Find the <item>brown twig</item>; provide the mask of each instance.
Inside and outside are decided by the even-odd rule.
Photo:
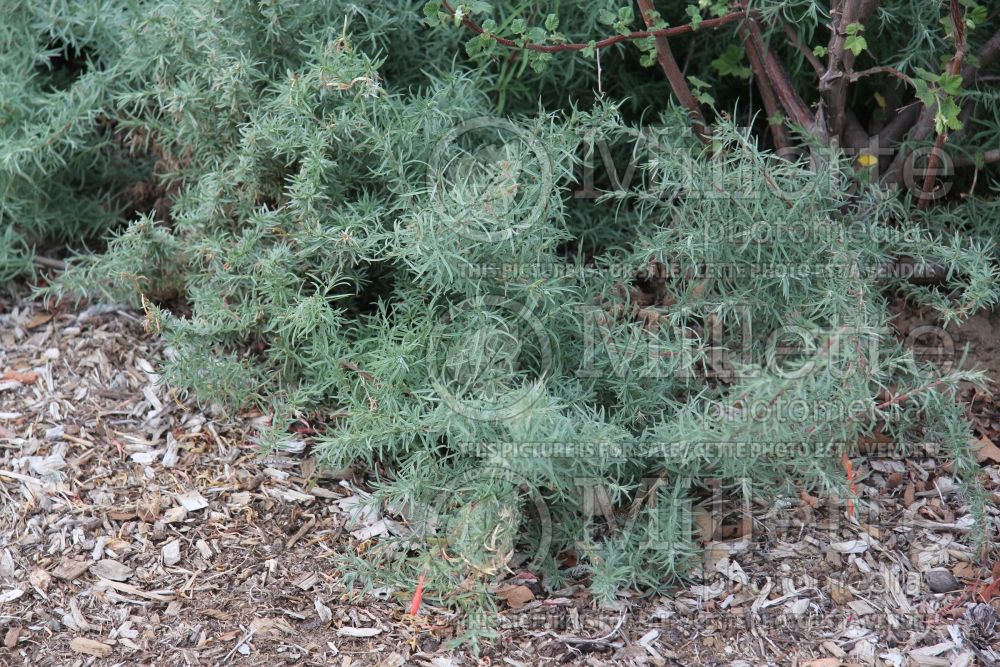
[[[977,55],[977,64],[965,64],[961,71],[963,79],[963,86],[971,85],[978,77],[978,73],[989,66],[1000,57],[1000,31],[997,31],[980,49]]]
[[[672,90],[682,105],[686,107],[690,113],[696,134],[706,144],[710,139],[710,133],[698,102],[692,93],[674,57],[666,35],[655,35],[655,44],[657,59],[667,78]],[[652,0],[636,0],[638,6],[643,19],[648,28],[652,28],[655,24],[654,17],[655,10]]]
[[[763,34],[759,24],[755,18],[748,16],[747,24],[750,34],[752,43],[760,56],[769,80],[777,97],[788,116],[798,125],[808,128],[813,124],[814,117],[812,113],[793,87],[791,80],[784,68],[764,42]]]
[[[914,84],[912,78],[895,68],[888,66],[883,66],[879,67],[874,67],[864,70],[853,72],[848,76],[849,81],[853,83],[862,78],[880,73],[889,74],[903,81],[913,88]]]
[[[540,44],[528,42],[520,42],[488,33],[472,19],[467,16],[462,16],[461,21],[466,28],[479,35],[485,35],[500,45],[546,53],[583,51],[590,48],[601,49],[621,42],[656,37],[672,37],[693,32],[697,30],[690,24],[649,31],[638,31],[626,34],[607,37],[590,43]],[[701,20],[697,29],[713,29],[718,28],[743,18],[747,14],[739,10],[720,17]],[[447,0],[442,0],[442,7],[454,17],[456,13]]]
[[[963,78],[962,86],[967,87],[977,80],[979,72],[995,62],[1000,56],[1000,30],[982,46],[977,55],[978,65],[966,64],[960,70]],[[923,105],[919,117],[910,129],[909,136],[910,142],[919,142],[928,137],[934,131],[935,108]],[[909,152],[902,149],[894,159],[883,180],[889,184],[898,183],[902,176],[903,171]]]
[[[816,130],[826,142],[840,141],[846,121],[846,107],[848,78],[846,74],[853,64],[854,54],[846,49],[846,26],[856,22],[861,12],[861,0],[846,0],[835,4],[831,11],[831,35],[827,50],[827,66],[819,81],[820,104],[816,116]]]
[[[950,0],[950,16],[952,24],[953,34],[956,44],[956,51],[948,66],[948,74],[954,76],[960,74],[967,47],[966,40],[965,26],[959,0]],[[931,200],[930,194],[934,186],[936,169],[939,165],[947,137],[946,131],[940,131],[935,139],[934,147],[929,156],[927,171],[921,190],[921,195],[918,205],[918,209],[925,209],[929,204]]]
[[[763,60],[745,26],[740,31],[744,41],[744,46],[751,69],[754,75],[754,82],[759,92],[768,117],[769,126],[771,131],[775,146],[780,151],[785,150],[792,144],[785,124],[777,118],[780,112],[779,102],[765,67]]]
[[[37,255],[32,258],[32,262],[39,266],[60,270],[65,270],[67,265],[62,261]]]
[[[809,47],[801,43],[798,38],[797,34],[792,26],[785,22],[783,25],[783,29],[791,44],[803,54],[818,76],[822,77],[826,70],[822,63]]]

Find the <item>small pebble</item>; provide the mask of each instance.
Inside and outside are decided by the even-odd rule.
[[[945,593],[957,590],[962,586],[961,582],[949,571],[941,569],[929,570],[925,575],[925,579],[930,590],[935,593]]]

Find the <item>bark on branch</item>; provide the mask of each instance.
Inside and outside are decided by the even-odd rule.
[[[707,143],[711,137],[707,124],[697,100],[692,93],[674,57],[666,36],[659,34],[654,37],[658,63],[662,68],[675,95],[684,107],[688,109],[697,135],[702,141]],[[652,0],[636,0],[644,21],[648,28],[652,29],[655,24],[654,16],[655,10]]]
[[[809,128],[814,122],[813,114],[794,88],[790,78],[784,68],[765,43],[762,31],[758,22],[754,16],[748,16],[747,25],[751,40],[751,44],[755,48],[774,91],[784,110],[791,120],[802,127]]]
[[[952,31],[956,44],[956,51],[947,68],[948,74],[953,76],[961,73],[967,47],[964,18],[958,0],[950,0],[950,16],[952,24]],[[928,168],[922,187],[922,193],[918,205],[918,209],[925,209],[929,204],[932,198],[930,194],[934,187],[937,168],[940,163],[947,135],[946,130],[938,133],[934,143],[934,147],[928,159]]]

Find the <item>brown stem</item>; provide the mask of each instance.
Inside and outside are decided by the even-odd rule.
[[[769,80],[777,97],[788,116],[797,124],[808,129],[813,124],[814,116],[794,88],[788,75],[779,61],[765,44],[760,26],[756,19],[750,16],[747,23],[753,45],[757,50],[762,61]]]
[[[861,11],[861,0],[844,0],[831,11],[831,37],[827,48],[828,52],[827,66],[819,81],[820,104],[816,117],[817,132],[828,142],[836,141],[840,142],[846,121],[846,107],[848,78],[846,74],[853,64],[854,54],[846,49],[846,27],[857,21]]]
[[[778,100],[760,54],[755,47],[746,27],[741,27],[740,31],[744,41],[744,46],[751,69],[754,75],[754,81],[762,99],[775,146],[779,152],[785,150],[792,144],[785,124],[778,118],[780,111]]]
[[[866,147],[870,144],[870,140],[869,135],[856,115],[852,110],[847,110],[845,114],[845,123],[842,134],[842,146],[855,149]]]
[[[878,134],[878,142],[880,146],[887,146],[898,141],[914,124],[920,116],[921,108],[920,102],[915,102],[897,109],[895,115]]]
[[[997,31],[983,46],[978,53],[978,65],[966,64],[961,71],[963,78],[963,86],[971,85],[977,78],[978,72],[988,67],[1000,57],[1000,31]]]
[[[520,42],[488,33],[470,17],[464,15],[461,21],[466,28],[478,35],[485,35],[500,45],[545,53],[568,52],[582,51],[590,48],[601,49],[622,42],[661,36],[667,38],[693,32],[697,29],[690,24],[649,31],[638,31],[622,35],[615,35],[590,43],[541,44],[526,42]],[[705,19],[700,22],[698,29],[715,29],[736,21],[747,15],[744,11],[737,11],[715,18]],[[456,12],[447,0],[441,0],[445,11],[455,17]]]
[[[953,34],[956,42],[956,51],[948,66],[948,73],[953,76],[961,73],[967,45],[966,44],[965,26],[959,0],[950,0],[950,16],[952,23]],[[929,156],[926,176],[921,188],[922,192],[918,205],[918,209],[925,209],[929,204],[931,200],[930,194],[934,186],[936,170],[940,163],[940,157],[943,151],[947,135],[946,131],[941,131],[935,139],[934,148]]]
[[[849,81],[853,83],[862,78],[873,75],[882,73],[889,74],[903,81],[913,88],[914,84],[912,78],[895,68],[886,66],[874,67],[864,70],[851,73],[848,77]]]
[[[803,44],[799,41],[798,36],[793,27],[787,23],[783,23],[784,32],[793,46],[801,52],[812,67],[818,76],[822,76],[826,70],[822,63],[808,46]]]
[[[978,73],[1000,58],[1000,30],[982,46],[977,55],[978,65],[966,65],[960,69],[963,79],[963,88],[975,82]],[[920,114],[909,133],[910,142],[922,141],[933,132],[936,109],[932,107],[922,106]],[[884,178],[886,184],[894,184],[899,182],[902,177],[903,169],[908,156],[908,151],[901,150],[895,157]]]
[[[658,62],[663,70],[674,93],[683,106],[688,109],[695,127],[695,131],[699,138],[707,144],[710,139],[710,133],[698,102],[692,93],[674,57],[666,36],[655,35],[655,45]],[[655,25],[654,16],[655,9],[652,0],[636,0],[644,21],[649,29]]]
[[[60,270],[66,270],[66,264],[62,261],[42,256],[37,255],[32,258],[32,262],[39,266]]]

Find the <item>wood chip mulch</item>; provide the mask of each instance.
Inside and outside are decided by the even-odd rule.
[[[159,381],[156,370],[164,345],[144,331],[141,315],[111,305],[49,313],[37,302],[0,304],[0,665],[429,665],[811,665],[1000,665],[1000,550],[994,542],[973,551],[974,522],[943,461],[931,450],[922,458],[870,458],[854,462],[862,504],[853,519],[845,503],[806,494],[777,503],[751,501],[743,508],[706,501],[695,511],[705,544],[703,564],[672,596],[623,598],[614,608],[597,607],[581,583],[555,592],[516,577],[503,585],[504,610],[495,620],[499,635],[474,650],[449,644],[461,631],[461,619],[425,602],[417,618],[406,614],[413,591],[348,591],[331,557],[363,547],[371,532],[358,525],[350,499],[363,491],[364,480],[319,470],[307,451],[262,457],[253,439],[260,415],[223,418],[217,410],[199,408]],[[991,535],[997,535],[1000,468],[986,453],[983,463]]]

